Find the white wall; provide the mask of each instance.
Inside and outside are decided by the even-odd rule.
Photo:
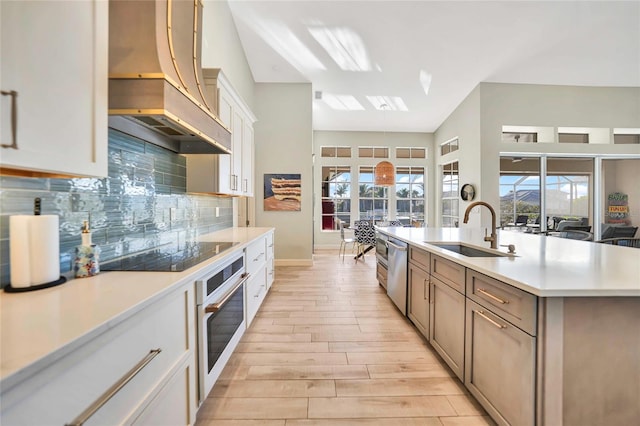
[[[254,92],[254,81],[231,14],[227,0],[204,0],[203,17],[202,68],[221,68],[233,86],[250,108],[253,108]]]
[[[445,121],[436,132],[436,145],[454,136],[460,136],[460,151],[438,159],[439,165],[448,161],[448,156],[457,156],[460,161],[460,183],[475,183],[479,199],[495,206],[499,205],[499,152],[512,152],[562,154],[640,155],[640,145],[531,143],[507,143],[501,141],[502,125],[518,126],[610,128],[622,127],[640,128],[640,88],[558,86],[490,83],[480,83],[452,114]],[[487,227],[489,215],[483,210],[481,224]],[[461,202],[460,217],[462,219],[466,203]],[[474,220],[473,214],[470,221],[471,226],[480,226]],[[636,176],[632,181],[638,181]]]
[[[315,201],[314,210],[314,243],[315,247],[332,246],[338,246],[340,242],[339,231],[322,231],[320,184],[322,180],[322,164],[337,166],[351,166],[353,179],[357,181],[357,166],[362,165],[369,165],[374,166],[383,159],[376,158],[366,159],[358,158],[357,146],[370,147],[391,147],[389,161],[396,166],[412,165],[425,167],[426,171],[425,181],[426,203],[426,208],[425,212],[428,225],[433,226],[432,220],[434,216],[432,191],[434,176],[434,135],[430,133],[409,133],[342,131],[314,131],[314,151],[315,158],[314,179],[315,183],[314,192]],[[395,147],[423,147],[427,149],[427,159],[418,161],[407,159],[395,159]],[[323,160],[321,156],[321,146],[335,146],[352,147],[352,158],[331,158]],[[352,218],[356,220],[358,204],[352,196]],[[352,192],[357,190],[357,183],[353,183]]]
[[[432,226],[441,226],[441,165],[458,160],[459,166],[459,180],[460,186],[469,183],[474,185],[476,189],[475,201],[484,199],[481,173],[484,153],[481,151],[480,136],[480,90],[477,86],[443,123],[435,132],[435,149],[437,153],[436,164],[436,177],[432,191],[435,197],[436,221],[431,221]],[[468,225],[461,224],[464,212],[469,203],[459,199],[459,222],[461,227],[465,226],[480,227],[480,215],[476,214],[479,209],[471,215]],[[456,137],[458,138],[459,149],[444,156],[440,155],[440,145],[445,142]],[[488,212],[482,211],[482,218]],[[490,223],[488,218],[484,223]]]
[[[258,120],[254,127],[255,131],[255,172],[256,226],[266,226],[275,227],[275,256],[277,264],[310,264],[312,260],[312,243],[313,229],[312,225],[313,205],[312,147],[313,140],[312,123],[312,91],[310,83],[292,84],[259,84],[255,84],[255,105],[254,112]],[[264,197],[264,188],[263,177],[265,173],[274,173],[301,174],[302,184],[301,211],[264,211],[262,201]]]

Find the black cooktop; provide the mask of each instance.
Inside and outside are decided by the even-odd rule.
[[[100,264],[100,271],[156,271],[179,272],[189,268],[218,254],[219,254],[237,244],[237,242],[190,242],[179,246],[170,244],[108,261]]]

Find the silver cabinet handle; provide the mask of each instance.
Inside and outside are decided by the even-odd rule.
[[[489,317],[482,311],[474,310],[474,312],[495,326],[500,329],[502,329],[506,328],[506,326],[499,323]]]
[[[77,417],[69,423],[65,424],[65,426],[81,426],[91,417],[131,380],[162,351],[159,347],[158,349],[153,349],[138,363],[105,392],[84,411]]]
[[[253,259],[253,262],[255,262],[259,260],[261,256],[262,257],[264,254],[265,253],[260,253],[257,257]]]
[[[237,289],[247,281],[249,277],[249,273],[242,274],[240,279],[233,287],[233,288],[226,293],[219,302],[205,306],[205,313],[214,313],[218,312],[227,301],[233,296]]]
[[[508,304],[509,302],[508,300],[504,300],[488,292],[484,289],[480,288],[477,288],[477,291],[492,299],[497,302],[501,304]]]
[[[243,179],[243,190],[241,191],[246,192],[247,192],[248,185],[248,181],[245,177],[245,179]]]
[[[12,144],[1,144],[2,148],[7,148],[18,149],[17,142],[17,100],[18,92],[13,90],[7,91],[2,90],[0,92],[2,96],[11,96],[11,124]]]

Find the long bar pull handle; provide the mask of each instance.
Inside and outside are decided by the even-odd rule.
[[[428,290],[427,292],[428,284],[427,279],[426,277],[423,281],[423,300],[427,300],[428,299],[427,296]]]
[[[214,304],[211,304],[205,307],[204,311],[207,313],[215,313],[220,310],[225,303],[230,299],[238,288],[248,280],[249,274],[245,273],[241,275],[241,278],[238,282],[231,290],[226,293],[220,301]]]
[[[65,426],[81,426],[88,420],[117,393],[159,354],[162,350],[158,347],[157,349],[153,349],[137,364],[122,377],[96,400],[84,411],[77,417]]]
[[[391,247],[392,247],[399,251],[407,251],[407,247],[397,245],[391,242],[388,242],[388,246]]]
[[[474,312],[495,326],[500,329],[502,329],[506,328],[506,326],[499,323],[489,317],[482,311],[474,310]]]
[[[477,291],[481,293],[499,303],[504,304],[508,304],[509,302],[508,300],[504,300],[492,294],[481,288],[477,288]]]
[[[17,142],[17,100],[18,92],[13,90],[9,91],[0,91],[2,96],[11,96],[11,124],[12,144],[1,144],[2,148],[7,148],[18,149]]]

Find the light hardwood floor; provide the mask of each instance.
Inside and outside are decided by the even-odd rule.
[[[196,426],[264,426],[427,425],[494,425],[492,421],[405,317],[397,310],[375,279],[375,254],[367,254],[365,262],[354,263],[352,256],[339,261],[336,250],[322,250],[315,254],[313,267],[277,267],[275,282],[257,315],[198,413]]]

